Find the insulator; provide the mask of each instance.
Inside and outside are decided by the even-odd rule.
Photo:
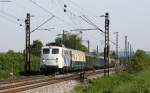
[[[66,8],[65,10],[64,8],[64,12],[67,12]]]
[[[22,26],[22,24],[19,25]]]
[[[64,5],[65,9],[67,6],[68,5]]]

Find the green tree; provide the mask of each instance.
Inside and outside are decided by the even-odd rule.
[[[137,50],[135,54],[131,59],[131,64],[132,70],[136,71],[140,71],[140,70],[144,69],[144,68],[149,62],[149,57],[146,55],[145,51],[141,50]]]
[[[36,56],[40,56],[40,51],[43,45],[41,41],[37,40],[33,41],[33,43],[30,47],[31,54],[35,55]]]
[[[12,50],[8,50],[7,54],[8,53],[9,54],[13,54],[16,53]]]
[[[87,47],[82,44],[82,40],[75,34],[66,34],[62,37],[58,37],[55,39],[55,43],[59,45],[60,44],[64,44],[65,46],[65,47],[77,50],[83,51],[87,51],[88,50]]]

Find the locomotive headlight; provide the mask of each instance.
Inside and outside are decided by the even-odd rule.
[[[43,59],[42,62],[45,62],[47,60]]]

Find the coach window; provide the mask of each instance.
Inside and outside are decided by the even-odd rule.
[[[59,54],[59,49],[55,48],[56,49],[52,49],[52,54]]]

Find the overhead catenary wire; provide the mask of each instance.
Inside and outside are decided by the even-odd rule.
[[[79,5],[79,4],[76,3],[71,0],[67,0],[70,2],[75,6],[80,9],[80,12],[84,12],[81,14],[86,14],[86,17],[88,15],[93,18],[94,19],[95,19],[95,15],[92,14],[96,14],[92,12],[87,10]],[[90,14],[91,15],[89,15],[89,14]]]
[[[52,15],[53,16],[55,15],[49,11],[48,10],[44,8],[40,5],[34,1],[33,0],[29,0],[29,1],[40,8],[44,11]]]
[[[33,0],[29,0],[30,2],[39,7],[39,8],[53,16],[56,16],[54,17],[68,25],[69,26],[71,26],[70,23],[67,22],[59,17],[55,15],[51,12],[40,5],[34,1]]]
[[[10,22],[21,26],[23,24],[20,24],[17,22],[6,17],[7,16],[0,15],[0,17]]]
[[[104,34],[104,31],[100,29],[98,29],[100,28],[91,21],[84,15],[84,16],[91,24],[91,25],[95,26],[98,30],[101,30]],[[110,40],[109,40],[112,44],[116,45],[116,43]]]
[[[64,10],[64,7],[61,7],[66,4],[63,2],[62,1],[62,6],[61,3],[61,2],[57,0],[58,4],[59,4],[61,9]],[[75,26],[76,25],[77,25],[70,17],[68,14],[66,14]],[[70,12],[67,8],[67,13],[69,11],[71,14],[71,10]]]
[[[71,0],[67,0],[70,2],[75,6],[78,8],[81,8],[79,9],[87,14],[93,14],[95,14],[93,12],[91,13],[91,10],[90,12],[85,9],[76,3]]]
[[[30,33],[32,33],[38,29],[45,24],[55,17],[56,16],[52,16],[49,18],[36,28],[31,31]]]
[[[89,24],[93,26],[98,30],[104,33],[104,31],[102,30],[97,26],[90,21],[86,19],[81,16],[79,16],[80,18]]]
[[[84,15],[82,16],[78,16],[87,23],[95,27],[97,29],[86,29],[89,30],[98,30],[104,33],[106,33],[102,30],[96,25],[91,21]],[[67,0],[79,8],[83,11],[87,13],[87,11],[83,8],[79,6],[79,5],[74,2],[70,0]],[[114,42],[110,40],[110,42],[114,45],[116,45],[116,43],[114,43]],[[84,29],[79,29],[82,30],[86,30]],[[88,13],[89,15],[89,12]],[[103,34],[103,36],[104,36],[104,35]]]
[[[83,16],[87,21],[91,23],[91,25],[92,25],[102,32],[104,33],[104,31],[102,30],[95,24],[84,15]]]
[[[0,13],[9,17],[18,21],[23,21],[23,19],[18,18],[18,17],[11,14],[4,11],[0,11]]]
[[[19,10],[21,10],[21,11],[23,10],[27,12],[32,11],[32,13],[35,12],[37,13],[40,14],[39,10],[35,10],[35,9],[33,10],[33,7],[28,7],[28,6],[26,6],[25,4],[22,3],[23,2],[23,0],[21,1],[22,4],[20,4],[19,2],[16,1],[13,1],[13,3],[19,7]],[[24,1],[27,1],[27,0],[24,0]],[[23,4],[23,5],[22,5]]]
[[[77,4],[70,0],[68,0],[66,1],[70,2],[71,6],[70,4],[70,8],[74,10],[76,12],[80,14],[78,15],[85,15],[88,16],[86,15],[91,13],[86,12],[86,10],[85,9],[81,7]],[[75,6],[77,8],[72,7]],[[61,0],[64,1],[65,1],[65,0]],[[92,14],[93,14],[93,13],[92,12]],[[93,18],[94,18],[94,17],[93,16]],[[80,19],[80,21],[81,21],[81,20]]]
[[[44,11],[48,13],[53,16],[55,16],[55,18],[56,18],[64,22],[65,22],[65,21],[55,15],[48,10],[44,8],[34,1],[32,0],[28,0],[30,1],[34,4],[40,8]],[[82,16],[84,17],[80,16],[80,18],[89,24],[93,26],[98,30],[104,33],[104,31],[102,30],[96,25],[92,22],[84,15]],[[114,43],[113,42],[113,44],[114,44]]]
[[[82,18],[83,20],[89,24],[95,27],[96,29],[95,30],[98,30],[104,33],[104,31],[102,30],[92,22],[89,19],[87,20],[87,18],[86,19],[81,16],[79,17]],[[116,43],[110,40],[109,40],[112,44],[116,45]],[[102,34],[104,36],[104,34]],[[92,30],[92,29],[91,29]],[[94,29],[93,30],[94,30]]]
[[[0,0],[0,2],[12,2],[9,0]]]

